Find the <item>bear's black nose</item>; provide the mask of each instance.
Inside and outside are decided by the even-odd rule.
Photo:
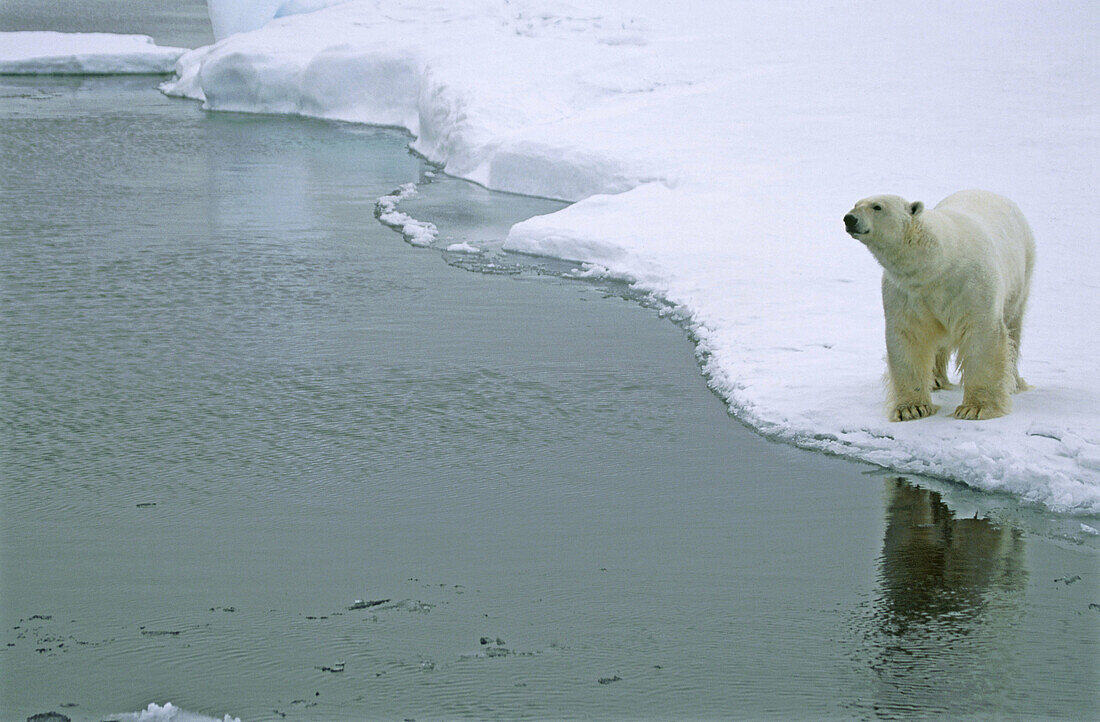
[[[848,230],[852,230],[856,227],[857,223],[857,218],[852,214],[846,214],[843,219],[847,231]]]

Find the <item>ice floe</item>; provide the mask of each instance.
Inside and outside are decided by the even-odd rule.
[[[172,72],[176,61],[188,49],[155,45],[151,37],[143,35],[100,33],[66,33],[47,31],[25,31],[21,32],[0,32],[0,74],[162,74]]]
[[[404,127],[414,135],[413,148],[451,173],[494,189],[578,201],[562,211],[517,224],[504,248],[576,262],[587,272],[619,278],[685,312],[709,381],[735,414],[770,437],[904,471],[949,478],[1063,511],[1100,513],[1100,359],[1097,209],[1091,193],[1100,163],[1100,66],[1095,62],[1094,35],[1100,9],[1073,3],[972,4],[934,1],[824,3],[486,0],[464,2],[357,0],[281,18],[184,55],[166,92],[200,99],[208,109],[294,114]],[[883,408],[883,329],[878,266],[862,246],[844,234],[841,217],[857,198],[891,192],[932,205],[951,192],[972,186],[1002,193],[1019,203],[1037,236],[1038,261],[1023,341],[1021,373],[1036,389],[1016,396],[1011,416],[968,423],[947,416],[961,398],[958,389],[937,393],[941,414],[918,422],[888,423]],[[397,210],[401,192],[379,202],[379,217],[415,243],[430,243],[434,234]],[[212,1],[212,16],[230,3]]]

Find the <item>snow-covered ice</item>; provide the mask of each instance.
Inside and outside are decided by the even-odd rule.
[[[155,45],[151,37],[143,35],[100,33],[66,33],[47,31],[27,31],[23,32],[0,32],[0,74],[155,74],[172,72],[176,61],[188,49]]]
[[[282,17],[184,55],[166,92],[201,99],[209,109],[298,114],[407,128],[414,136],[413,148],[451,173],[495,189],[576,201],[575,205],[512,227],[504,248],[578,262],[586,270],[625,280],[686,313],[709,381],[738,416],[773,438],[906,471],[950,478],[1064,511],[1100,513],[1100,347],[1096,185],[1100,134],[1100,69],[1094,50],[1100,6],[1088,3],[824,2],[716,3],[710,0],[471,0],[467,2],[353,0],[313,12]],[[909,423],[887,423],[883,406],[884,341],[878,266],[862,246],[844,234],[841,218],[857,198],[891,192],[932,205],[953,191],[974,187],[996,191],[1018,202],[1037,237],[1038,260],[1023,343],[1021,373],[1036,389],[1016,396],[1012,415],[985,422],[959,422],[948,415],[961,398],[958,390],[938,393],[939,416]],[[379,216],[408,234],[396,198]],[[240,2],[212,0],[211,15]]]

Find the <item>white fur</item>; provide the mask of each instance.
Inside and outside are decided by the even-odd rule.
[[[1022,323],[1034,260],[1034,238],[1018,206],[1008,199],[987,191],[969,190],[950,195],[931,210],[896,196],[875,196],[859,201],[845,218],[848,233],[865,244],[883,267],[882,292],[885,317],[891,420],[912,420],[937,413],[938,407],[932,403],[931,391],[949,386],[945,370],[950,355],[957,352],[956,363],[962,372],[963,402],[953,413],[960,419],[988,419],[1010,412],[1010,394],[1028,388],[1016,370]]]

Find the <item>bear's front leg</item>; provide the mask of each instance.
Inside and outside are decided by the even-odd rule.
[[[923,340],[913,327],[891,321],[888,313],[886,327],[887,357],[891,396],[889,421],[903,421],[914,420],[934,415],[940,408],[931,401],[933,377],[932,372],[935,349],[934,345]]]
[[[1011,407],[1010,394],[1016,388],[1017,379],[1015,371],[1011,366],[1011,352],[1009,347],[1007,330],[1002,323],[990,323],[991,329],[973,332],[960,347],[959,356],[962,372],[963,400],[953,413],[955,418],[967,420],[981,420],[995,418],[1007,414]]]

